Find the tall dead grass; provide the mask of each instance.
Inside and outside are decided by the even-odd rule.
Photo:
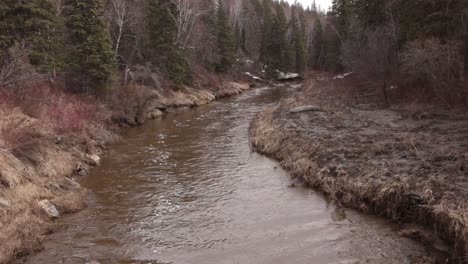
[[[277,118],[281,111],[288,111],[289,107],[282,108],[281,104],[274,107],[270,107],[256,116],[251,125],[250,130],[251,142],[258,152],[277,159],[284,168],[289,171],[292,177],[302,177],[306,183],[324,193],[342,205],[369,213],[385,216],[397,222],[414,222],[433,227],[436,232],[453,246],[454,255],[465,255],[468,251],[468,217],[464,203],[463,197],[450,197],[451,191],[435,193],[427,189],[423,196],[419,196],[413,178],[396,175],[382,177],[383,170],[379,172],[378,168],[370,167],[357,174],[351,167],[349,176],[346,168],[327,157],[330,145],[327,145],[329,138],[323,138],[292,130],[281,119]],[[410,138],[408,142],[402,142],[409,151],[415,151],[414,155],[418,156],[417,146]],[[434,203],[433,196],[437,195],[438,202]],[[332,154],[342,154],[337,151]]]
[[[4,108],[0,110],[0,114],[2,117],[0,120],[0,149],[4,152],[11,152],[17,157],[28,157],[30,153],[34,151],[37,146],[39,138],[41,137],[41,128],[36,122],[19,112],[18,109],[9,110]]]

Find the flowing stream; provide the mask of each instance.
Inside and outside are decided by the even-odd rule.
[[[293,92],[297,86],[256,88],[239,96],[189,110],[166,115],[163,119],[149,122],[143,126],[126,130],[123,141],[111,147],[100,165],[90,175],[79,182],[91,190],[90,207],[78,213],[66,216],[59,220],[62,226],[57,232],[47,237],[42,251],[25,259],[27,264],[43,264],[60,263],[73,264],[90,263],[115,264],[198,263],[202,264],[245,263],[285,264],[370,263],[412,263],[417,256],[425,254],[425,249],[411,240],[395,235],[395,227],[384,220],[338,209],[318,193],[303,187],[291,188],[288,174],[274,161],[250,151],[248,135],[249,123],[255,114]]]

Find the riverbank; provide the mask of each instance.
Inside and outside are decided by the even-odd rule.
[[[301,178],[310,186],[321,191],[341,205],[359,210],[366,213],[381,215],[400,223],[418,223],[431,228],[433,232],[423,238],[425,244],[432,246],[438,235],[451,243],[453,255],[462,256],[468,251],[468,212],[466,208],[466,201],[468,194],[468,161],[466,152],[468,145],[468,118],[462,114],[409,110],[406,106],[401,105],[387,108],[374,98],[367,99],[361,94],[357,93],[353,96],[355,100],[341,100],[341,96],[352,91],[339,89],[330,77],[318,76],[305,82],[303,91],[291,98],[283,100],[276,106],[267,109],[258,115],[250,127],[251,141],[257,151],[275,158],[295,178]],[[401,234],[422,239],[419,235],[405,229]]]
[[[78,184],[75,179],[87,175],[90,169],[100,164],[100,156],[105,150],[105,145],[119,140],[120,127],[137,126],[149,119],[158,118],[176,109],[190,108],[209,103],[219,98],[238,94],[250,88],[250,84],[226,81],[222,81],[218,86],[197,89],[186,87],[176,90],[160,90],[139,86],[130,86],[102,99],[68,94],[44,85],[32,85],[25,94],[31,97],[12,96],[4,98],[1,110],[3,118],[0,122],[0,242],[0,263],[8,263],[14,259],[40,249],[42,238],[54,230],[55,220],[64,214],[75,212],[85,207],[87,191]]]

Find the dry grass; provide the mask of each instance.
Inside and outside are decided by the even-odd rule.
[[[258,151],[279,160],[282,166],[288,170],[293,177],[301,177],[311,186],[321,191],[344,206],[355,208],[364,212],[385,216],[397,222],[415,222],[435,228],[434,230],[453,245],[454,255],[464,255],[468,250],[468,211],[465,205],[468,183],[465,179],[467,172],[460,171],[464,158],[464,146],[468,146],[465,134],[468,123],[448,120],[433,120],[433,126],[428,126],[428,120],[403,122],[398,118],[388,120],[379,115],[390,111],[384,110],[360,111],[358,115],[348,110],[339,103],[327,101],[328,93],[321,94],[318,87],[315,91],[307,90],[310,97],[300,95],[296,98],[285,100],[278,105],[265,110],[255,118],[250,128],[251,142]],[[290,114],[289,108],[306,104],[315,104],[326,110],[321,113]],[[394,120],[400,120],[395,128]]]
[[[1,109],[0,113],[3,117],[0,121],[0,150],[4,152],[11,152],[17,157],[24,158],[28,158],[37,146],[39,138],[41,137],[41,126],[35,121],[22,114],[16,109],[11,110]]]
[[[306,97],[313,97],[320,96],[328,101],[333,100],[335,104],[340,104],[349,106],[364,105],[371,105],[375,107],[383,108],[387,107],[383,91],[383,83],[378,83],[370,81],[355,73],[349,75],[344,78],[333,78],[338,75],[324,72],[310,71],[306,73],[306,80],[304,83]],[[453,111],[458,112],[465,112],[468,105],[468,92],[467,88],[459,90],[456,94],[447,93],[443,94],[438,93],[426,86],[416,82],[408,83],[403,80],[403,77],[397,75],[386,84],[386,90],[390,106],[393,108],[405,109],[411,113],[431,112],[429,113]],[[461,84],[462,87],[468,87],[466,79],[465,84]],[[447,88],[455,88],[450,86]]]
[[[160,103],[166,107],[192,107],[201,105],[206,104],[215,100],[215,97],[213,93],[207,90],[201,90],[188,87],[185,87],[177,91],[168,91],[164,94],[162,93],[156,92],[156,97]]]
[[[247,83],[226,82],[221,85],[216,95],[217,98],[229,97],[230,96],[237,95],[249,89],[250,85]]]
[[[118,140],[117,125],[137,125],[160,109],[183,107],[192,107],[208,103],[216,99],[214,94],[222,80],[208,75],[203,77],[197,77],[199,89],[187,87],[174,91],[169,89],[163,90],[156,90],[141,86],[134,85],[117,89],[99,98],[91,96],[71,94],[40,80],[25,83],[26,86],[12,93],[8,90],[0,90],[0,179],[0,198],[9,202],[10,206],[0,205],[0,264],[7,264],[13,259],[39,249],[41,240],[53,225],[53,221],[38,206],[39,201],[47,199],[62,213],[74,212],[84,207],[86,191],[78,184],[69,179],[78,167],[86,166],[86,156],[90,154],[102,154],[104,144]]]

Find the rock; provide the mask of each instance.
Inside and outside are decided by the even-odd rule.
[[[76,174],[79,176],[80,176],[84,177],[89,175],[89,174],[88,170],[85,167],[81,166],[76,170]]]
[[[60,213],[54,205],[48,200],[42,200],[38,202],[39,205],[50,218],[56,218],[60,217]]]
[[[101,159],[98,155],[92,154],[94,155],[86,155],[87,163],[93,166],[98,166],[100,163]]]
[[[9,201],[5,199],[0,197],[0,207],[11,207],[11,203]]]
[[[292,113],[298,113],[314,111],[324,111],[319,107],[311,105],[306,105],[308,106],[304,106],[293,108],[289,111]]]
[[[65,181],[66,179],[68,183],[67,186],[68,187],[74,189],[80,189],[81,187],[81,185],[77,182],[74,180],[67,177],[65,177]]]
[[[91,261],[88,261],[84,264],[102,264],[100,262],[93,260],[89,260]]]
[[[147,114],[147,118],[150,119],[155,119],[160,117],[164,114],[163,113],[161,110],[157,109],[152,109],[154,110],[150,110]]]

